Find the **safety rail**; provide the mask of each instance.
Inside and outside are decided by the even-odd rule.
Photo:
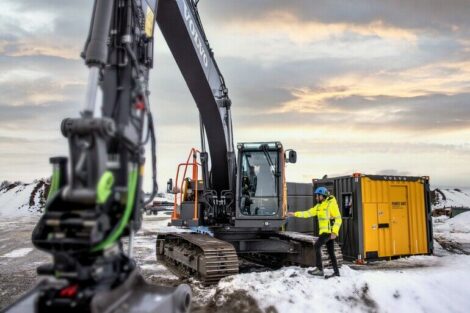
[[[177,208],[183,201],[185,192],[187,192],[187,186],[185,189],[184,186],[188,167],[192,166],[192,179],[195,183],[194,204],[194,209],[193,220],[198,220],[198,191],[199,179],[198,181],[199,174],[198,167],[202,165],[197,162],[197,156],[200,155],[200,151],[194,148],[192,148],[189,154],[186,162],[178,164],[176,175],[175,183],[174,200],[174,207],[171,219],[176,220],[180,218],[180,214],[177,212]],[[183,178],[181,182],[180,188],[178,190],[178,182],[180,170],[184,166]],[[179,204],[178,201],[178,193],[179,195]],[[190,160],[192,156],[192,162]]]

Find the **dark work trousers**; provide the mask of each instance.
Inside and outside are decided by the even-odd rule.
[[[317,241],[315,242],[314,247],[316,254],[316,267],[321,270],[323,270],[322,257],[321,252],[321,248],[325,243],[327,248],[327,249],[334,271],[334,273],[339,275],[338,265],[337,264],[337,260],[334,251],[334,240],[330,240],[330,234],[325,234],[320,235]]]

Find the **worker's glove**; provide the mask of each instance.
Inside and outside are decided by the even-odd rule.
[[[337,235],[333,233],[331,233],[330,238],[331,240],[335,240],[337,237]]]

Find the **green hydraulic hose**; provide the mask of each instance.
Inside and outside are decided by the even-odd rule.
[[[96,252],[107,248],[113,245],[120,237],[122,233],[127,225],[132,212],[134,202],[136,193],[138,176],[138,169],[133,169],[129,174],[128,191],[126,207],[124,213],[119,222],[118,227],[111,232],[106,239],[105,239],[100,243],[92,248],[91,252]]]
[[[58,191],[60,182],[60,171],[59,169],[55,169],[54,168],[53,173],[51,180],[50,188],[48,193],[47,200],[48,200]]]

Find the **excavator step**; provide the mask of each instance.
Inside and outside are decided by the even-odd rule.
[[[305,251],[310,250],[310,254],[314,257],[314,253],[313,246],[317,239],[319,238],[311,235],[294,232],[284,231],[277,233],[281,239],[287,240],[291,240],[299,243],[303,245]],[[321,250],[323,267],[330,268],[332,267],[331,261],[328,254],[327,249],[325,245],[323,245]],[[337,242],[335,240],[334,245],[334,251],[337,261],[338,267],[341,267],[343,263],[343,257],[341,249]],[[315,266],[314,258],[311,258],[309,265],[304,262],[291,262],[302,266]]]

